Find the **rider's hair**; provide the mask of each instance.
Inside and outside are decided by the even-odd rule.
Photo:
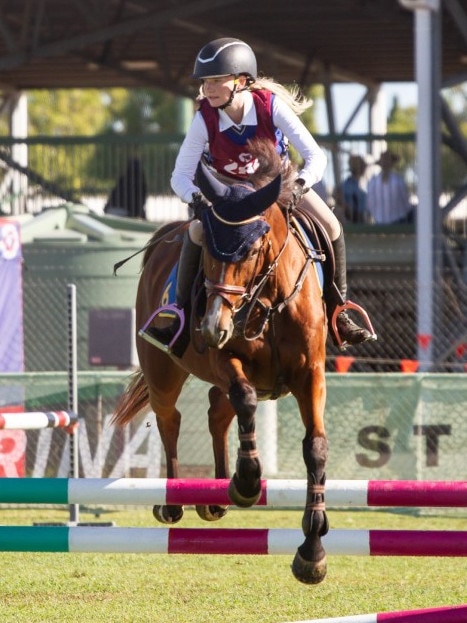
[[[313,105],[313,101],[305,96],[303,94],[298,86],[286,87],[273,79],[268,77],[258,77],[255,81],[247,75],[247,89],[251,91],[256,90],[269,90],[286,103],[292,110],[295,114],[300,115]],[[204,99],[203,86],[201,83],[196,101]]]
[[[249,90],[257,90],[262,89],[269,90],[286,103],[292,110],[295,114],[300,115],[313,105],[313,101],[310,99],[304,96],[299,87],[296,84],[289,88],[275,81],[274,79],[266,77],[259,77],[248,86]]]

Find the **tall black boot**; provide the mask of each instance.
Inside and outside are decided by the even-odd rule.
[[[192,286],[198,273],[201,251],[201,246],[193,243],[187,230],[184,234],[179,259],[177,270],[176,295],[176,306],[183,310],[190,300]],[[180,328],[181,318],[177,316],[170,326],[162,328],[152,326],[147,329],[142,336],[158,347],[167,346],[172,340]],[[160,311],[164,311],[162,307]],[[180,337],[176,342],[180,341]]]
[[[193,243],[187,230],[184,234],[177,271],[176,296],[176,303],[180,308],[184,308],[190,300],[192,286],[196,278],[198,272],[201,252],[201,246]]]
[[[335,268],[334,283],[325,290],[325,299],[327,308],[328,322],[333,340],[343,351],[349,345],[355,345],[370,340],[375,340],[376,336],[373,332],[361,327],[354,322],[344,310],[339,312],[335,320],[337,330],[340,340],[336,338],[334,330],[333,332],[332,320],[336,306],[346,304],[347,286],[346,253],[344,234],[341,227],[341,232],[338,238],[331,243],[334,252],[335,260]]]

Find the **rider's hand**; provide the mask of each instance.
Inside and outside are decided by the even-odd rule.
[[[307,193],[309,189],[306,185],[305,180],[301,179],[303,178],[298,178],[295,182],[293,190],[293,197],[295,207],[300,201],[303,195]]]
[[[188,205],[192,212],[195,218],[199,220],[201,219],[201,215],[204,210],[210,208],[211,205],[204,197],[200,192],[196,192],[192,194],[192,201]]]

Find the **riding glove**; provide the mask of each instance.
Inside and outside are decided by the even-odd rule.
[[[201,220],[201,215],[204,210],[210,208],[211,205],[204,197],[200,192],[196,192],[192,194],[192,201],[188,205],[193,214],[195,219]]]
[[[293,190],[293,200],[295,207],[299,203],[303,195],[307,193],[309,189],[306,185],[305,180],[298,178],[295,182]]]

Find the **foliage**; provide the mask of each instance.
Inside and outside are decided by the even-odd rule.
[[[397,96],[393,100],[387,120],[387,133],[412,133],[416,131],[417,110],[415,107],[401,108]],[[412,168],[416,160],[415,156],[416,148],[416,144],[412,142],[408,143],[399,143],[397,153],[400,159],[397,164],[397,168],[405,172],[406,181],[413,178],[415,174]]]
[[[30,136],[57,136],[90,135],[98,133],[105,123],[108,116],[108,110],[103,104],[101,91],[93,89],[73,89],[69,90],[62,89],[46,91],[42,90],[28,92],[28,131]]]
[[[442,172],[443,188],[454,192],[458,190],[467,183],[467,165],[463,156],[459,153],[457,144],[449,139],[450,149],[443,147],[442,168]],[[446,101],[457,125],[464,144],[467,142],[467,84],[463,83],[448,90],[443,93],[443,97]],[[443,135],[448,137],[449,133],[445,123],[443,121],[442,128]]]
[[[177,110],[175,96],[163,91],[152,89],[141,89],[127,90],[118,88],[105,91],[94,89],[81,89],[42,91],[32,91],[28,93],[29,136],[65,137],[70,136],[112,136],[122,134],[136,137],[147,134],[177,132]],[[108,160],[108,150],[103,143],[96,146],[82,146],[77,160],[75,146],[71,145],[51,146],[50,150],[55,153],[53,157],[43,158],[41,152],[31,151],[29,163],[30,168],[45,178],[66,189],[78,189],[88,186],[95,190],[103,189],[108,190],[120,174],[125,170],[126,162],[121,162],[117,159]]]

